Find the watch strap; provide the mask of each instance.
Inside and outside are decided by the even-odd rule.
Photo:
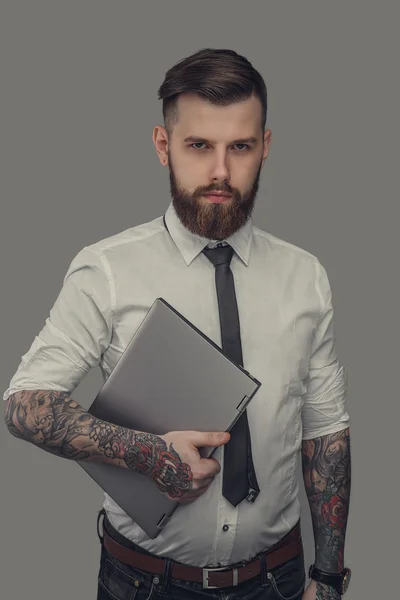
[[[343,593],[343,572],[339,573],[331,573],[320,570],[315,565],[311,565],[309,571],[309,578],[321,583],[328,585],[334,588],[342,595]]]

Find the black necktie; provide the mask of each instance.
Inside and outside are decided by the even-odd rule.
[[[231,438],[224,448],[223,495],[233,506],[237,506],[244,498],[253,502],[259,493],[259,489],[252,459],[250,435],[246,409],[230,431]],[[240,335],[240,325],[233,276],[230,265],[234,250],[231,246],[219,244],[214,248],[206,248],[202,251],[215,266],[215,278],[221,331],[222,347],[223,352],[235,363],[243,366],[242,350]]]

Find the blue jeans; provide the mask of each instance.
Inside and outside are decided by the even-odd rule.
[[[101,543],[101,556],[98,580],[98,587],[97,600],[204,600],[208,599],[229,600],[301,600],[305,587],[305,570],[303,553],[287,562],[239,585],[216,589],[204,589],[200,583],[179,580],[157,576],[133,568],[120,562],[107,551]],[[146,554],[150,553],[131,542],[116,531],[105,516],[104,525],[109,535],[121,544]]]

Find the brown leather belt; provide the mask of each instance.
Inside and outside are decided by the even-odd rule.
[[[237,585],[260,574],[261,570],[261,560],[266,559],[266,567],[268,571],[299,555],[303,550],[299,523],[283,538],[274,546],[251,561],[235,568],[230,567],[204,568],[186,565],[174,562],[172,567],[171,578],[186,581],[202,583],[204,588],[216,588]],[[147,555],[126,547],[112,539],[104,528],[103,540],[106,549],[119,561],[134,568],[156,575],[164,575],[165,559]]]

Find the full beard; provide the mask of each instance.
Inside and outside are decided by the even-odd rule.
[[[174,208],[182,224],[191,232],[207,239],[220,240],[228,238],[245,225],[253,212],[257,195],[262,164],[261,162],[255,180],[250,190],[242,195],[228,186],[213,186],[197,188],[193,194],[187,193],[179,184],[170,160],[170,191]],[[200,197],[217,189],[232,194],[231,198],[220,204],[212,203]]]

